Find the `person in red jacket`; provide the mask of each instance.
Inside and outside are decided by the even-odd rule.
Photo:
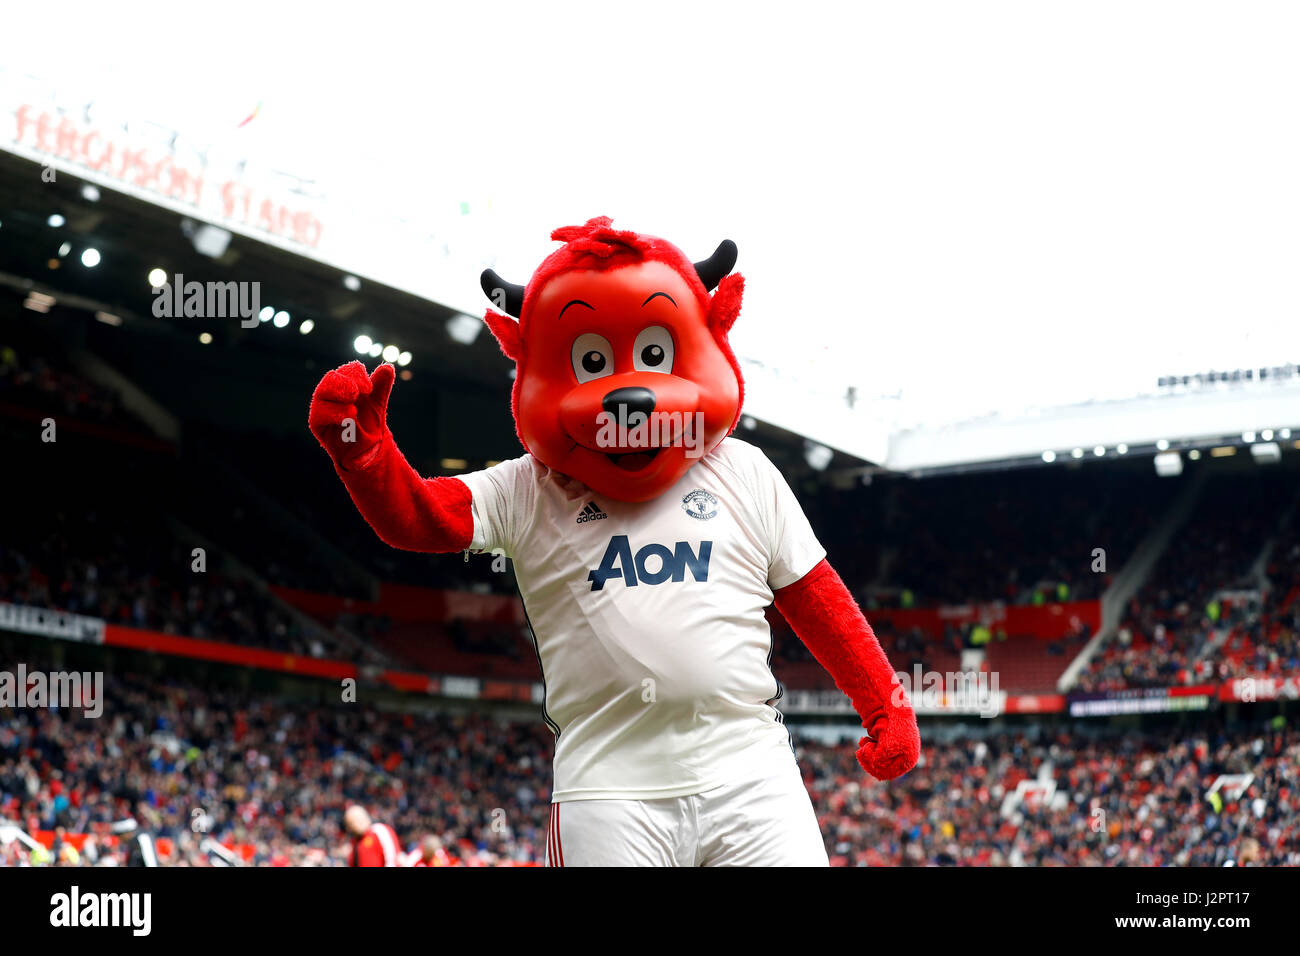
[[[345,829],[353,839],[353,845],[348,864],[355,867],[375,867],[398,866],[400,858],[400,845],[394,829],[386,824],[372,821],[368,810],[358,805],[353,805],[346,810],[344,816]]]
[[[414,867],[443,867],[451,865],[451,861],[443,846],[442,842],[436,835],[426,835],[421,842],[418,858],[410,864]]]
[[[543,716],[557,738],[547,858],[550,865],[827,865],[827,854],[776,703],[782,691],[770,668],[772,638],[763,609],[775,605],[852,702],[867,731],[857,753],[863,768],[880,779],[896,778],[916,764],[921,744],[913,708],[864,616],[831,565],[785,479],[758,449],[732,437],[743,403],[743,381],[727,335],[739,312],[744,280],[732,273],[737,249],[729,240],[698,264],[663,239],[621,230],[604,216],[551,234],[562,244],[521,287],[486,270],[480,284],[499,311],[488,310],[484,320],[517,369],[511,404],[524,456],[460,478],[422,478],[402,456],[385,420],[396,371],[385,363],[370,374],[356,361],[328,373],[314,392],[308,421],[361,513],[385,543],[421,552],[491,551],[511,556],[544,673]]]

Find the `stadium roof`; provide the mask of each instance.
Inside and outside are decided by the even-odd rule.
[[[1168,44],[1169,15],[1157,7],[1127,14],[1125,32],[1070,18],[1064,44],[1024,50],[1005,27],[1010,13],[952,5],[939,20],[921,11],[845,10],[836,24],[750,23],[745,43],[717,44],[736,25],[728,12],[691,8],[689,31],[673,18],[634,21],[638,42],[619,51],[626,74],[656,77],[650,85],[591,80],[577,109],[556,95],[620,26],[616,10],[557,29],[549,12],[489,4],[461,11],[403,9],[400,32],[381,16],[350,23],[346,49],[332,49],[337,26],[258,7],[254,43],[241,19],[179,10],[146,25],[112,10],[87,12],[76,35],[14,49],[0,78],[0,147],[436,304],[439,315],[482,314],[476,274],[486,265],[519,280],[550,250],[549,229],[600,213],[706,253],[723,237],[736,238],[750,287],[734,340],[747,372],[749,413],[855,458],[900,471],[1034,458],[1044,451],[1207,438],[1298,425],[1284,414],[1289,392],[1264,387],[1152,394],[1159,376],[1286,365],[1300,359],[1300,292],[1293,275],[1300,131],[1274,118],[1291,113],[1300,70],[1283,29],[1261,34],[1249,22],[1178,10],[1181,44]],[[148,155],[124,176],[89,168],[111,137]],[[430,37],[483,37],[510,75],[486,67],[480,43],[429,41]],[[159,74],[158,50],[186,50],[191,68]],[[12,31],[40,36],[42,12],[17,10]],[[1152,78],[1147,49],[1160,46],[1164,72]],[[73,125],[39,133],[41,113]],[[963,75],[959,88],[935,77]]]

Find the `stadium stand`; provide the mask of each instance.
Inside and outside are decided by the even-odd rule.
[[[117,393],[86,378],[66,363],[58,361],[48,353],[31,352],[20,345],[0,342],[0,411],[11,415],[38,412],[135,433],[147,432],[147,427],[128,411]]]
[[[398,554],[373,538],[315,448],[307,442],[187,422],[180,447],[158,440],[114,395],[54,355],[10,346],[0,352],[0,427],[7,442],[30,445],[34,415],[93,426],[33,455],[15,477],[15,501],[0,537],[0,602],[83,614],[116,625],[362,665],[532,685],[541,677],[528,634],[512,612],[466,617],[454,611],[459,593],[510,608],[514,580],[487,560]],[[347,858],[341,810],[355,800],[395,827],[409,849],[430,833],[441,838],[447,865],[533,865],[544,859],[552,739],[542,722],[510,709],[406,693],[360,709],[262,677],[233,681],[225,670],[188,669],[157,655],[116,658],[105,679],[110,705],[101,724],[52,710],[0,710],[0,815],[41,836],[58,865],[123,865],[127,851],[112,825],[132,815],[154,832],[169,864],[208,865],[203,838],[215,838],[251,865],[339,865]],[[921,767],[889,787],[864,777],[853,756],[854,737],[834,738],[831,725],[794,723],[794,742],[833,863],[840,865],[1152,865],[1295,864],[1300,738],[1276,718],[1214,716],[1189,724],[1145,724],[1138,730],[1046,718],[988,729],[934,725]],[[1010,693],[1047,694],[1092,633],[1074,610],[1094,601],[1155,522],[1173,487],[1134,469],[1114,468],[887,480],[848,489],[794,478],[815,528],[859,595],[897,669],[958,673],[971,651]],[[1300,548],[1293,467],[1263,474],[1223,474],[1205,490],[1183,532],[1134,599],[1120,633],[1085,668],[1078,691],[1119,691],[1254,676],[1288,679],[1300,674]],[[791,689],[833,690],[831,679],[774,613],[773,670]],[[44,638],[0,638],[5,661],[52,662]],[[1047,636],[1016,629],[1015,607],[1067,618]],[[1246,792],[1216,801],[1206,796],[1224,774],[1254,774]],[[1088,561],[1094,545],[1107,548],[1112,573],[1093,574]],[[0,847],[0,862],[31,863],[21,843]],[[205,548],[206,571],[192,571],[194,547]],[[399,589],[407,612],[387,614]],[[946,618],[941,605],[975,610]],[[250,474],[248,459],[272,463]]]
[[[880,548],[891,557],[876,590],[896,606],[910,593],[914,603],[928,605],[1000,600],[1010,603],[1098,598],[1110,576],[1091,571],[1091,550],[1099,546],[1107,550],[1112,573],[1128,557],[1171,496],[1172,487],[1137,463],[1111,463],[1104,469],[1093,464],[1075,469],[1008,471],[891,482],[888,513],[881,530]]]
[[[1131,601],[1127,617],[1118,633],[1091,661],[1078,680],[1078,689],[1091,691],[1195,684],[1242,671],[1240,661],[1257,654],[1256,642],[1267,630],[1269,646],[1284,660],[1295,643],[1295,627],[1281,617],[1293,588],[1297,567],[1292,524],[1279,528],[1282,517],[1295,514],[1298,484],[1294,468],[1279,468],[1260,474],[1250,472],[1217,476],[1206,488],[1175,545],[1166,550],[1147,583]],[[1258,565],[1271,548],[1274,558],[1266,570]]]
[[[105,687],[109,702],[100,722],[52,710],[20,709],[0,721],[0,811],[53,842],[54,834],[76,835],[78,865],[121,865],[124,850],[112,834],[112,823],[132,815],[155,834],[167,862],[206,865],[202,836],[218,840],[253,865],[341,865],[349,850],[339,822],[346,804],[360,802],[394,826],[408,849],[429,833],[440,836],[452,865],[527,865],[544,860],[552,743],[541,722],[498,719],[489,715],[367,710],[319,701],[307,703],[181,680],[109,675]],[[1274,722],[1266,726],[1177,727],[1108,734],[1063,726],[943,737],[926,745],[922,764],[900,783],[883,785],[861,774],[852,740],[832,743],[795,731],[797,754],[834,865],[1221,865],[1249,851],[1260,864],[1300,864],[1300,735]],[[1206,796],[1223,774],[1253,774],[1250,786],[1218,803]],[[11,865],[27,862],[21,845],[9,844],[0,860]],[[6,660],[31,650],[6,646]],[[1051,780],[1020,795],[1022,784]]]

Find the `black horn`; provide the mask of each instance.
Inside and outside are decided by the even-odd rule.
[[[499,277],[493,269],[485,269],[481,275],[481,287],[496,308],[517,319],[521,313],[525,290],[524,286],[507,282]]]
[[[709,259],[694,263],[694,267],[707,291],[712,291],[725,276],[730,273],[734,266],[737,258],[737,246],[732,240],[723,240]]]

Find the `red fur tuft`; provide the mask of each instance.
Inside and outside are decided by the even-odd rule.
[[[600,258],[609,258],[621,252],[640,251],[644,245],[640,236],[634,231],[613,229],[611,217],[594,217],[581,226],[571,226],[556,228],[551,235],[551,239],[567,243],[567,251],[574,256],[590,255]]]
[[[520,385],[523,377],[524,359],[524,350],[520,324],[510,317],[490,310],[485,313],[485,321],[505,356],[516,363],[516,373],[511,392],[511,408],[517,437],[525,451],[529,451],[528,447],[519,424],[521,420],[520,409]]]
[[[605,271],[645,261],[662,261],[681,275],[696,296],[706,314],[710,303],[709,295],[690,260],[677,247],[663,239],[627,230],[613,230],[611,218],[602,216],[589,219],[585,224],[561,227],[553,231],[552,238],[566,243],[546,258],[527,283],[520,322],[527,324],[536,297],[548,281],[563,273],[580,270]]]
[[[497,341],[504,355],[512,361],[519,362],[523,354],[522,338],[519,325],[514,319],[489,309],[485,312],[484,321]]]
[[[737,428],[743,408],[745,385],[739,364],[729,343],[729,332],[739,315],[744,288],[744,278],[739,274],[733,273],[722,278],[712,296],[707,314],[708,325],[720,349],[733,369],[739,389],[739,398],[736,415],[728,431],[728,435]]]
[[[708,320],[710,327],[723,335],[727,335],[738,317],[744,290],[744,278],[739,274],[733,273],[722,278],[713,295],[708,315]]]

